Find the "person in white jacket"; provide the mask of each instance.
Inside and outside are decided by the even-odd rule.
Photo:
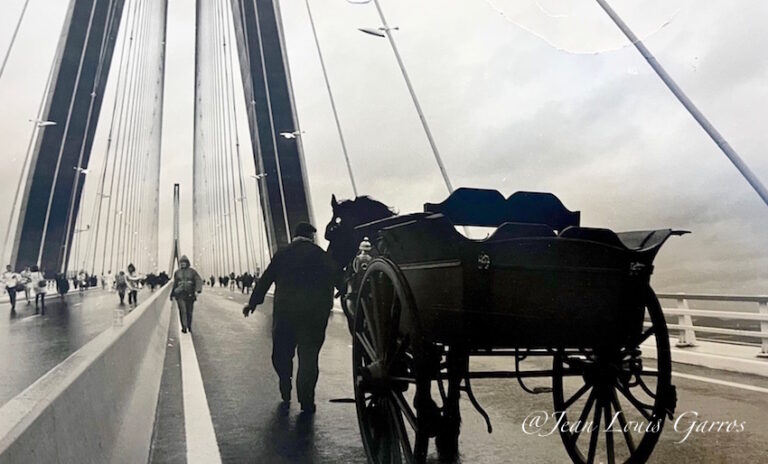
[[[129,304],[135,306],[138,304],[137,299],[137,294],[141,287],[141,282],[144,277],[137,272],[135,267],[132,263],[128,265],[127,270],[125,277],[127,281],[128,290]]]

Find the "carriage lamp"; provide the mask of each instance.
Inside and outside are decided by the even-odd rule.
[[[364,237],[359,246],[359,252],[355,257],[353,261],[353,272],[363,271],[363,272],[367,269],[368,265],[373,258],[370,254],[372,247],[368,237]]]

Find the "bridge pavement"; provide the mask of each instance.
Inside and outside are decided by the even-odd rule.
[[[94,288],[81,293],[71,292],[62,298],[46,298],[46,316],[34,315],[34,295],[27,305],[22,292],[17,300],[16,315],[10,315],[9,304],[0,304],[0,379],[0,405],[4,404],[111,325],[113,318],[113,310],[119,306],[118,294]],[[139,293],[139,302],[146,297],[147,292]],[[128,305],[123,306],[128,311]]]
[[[354,405],[347,403],[330,403],[331,399],[352,398],[350,338],[342,314],[332,314],[320,362],[321,372],[317,390],[317,414],[313,417],[303,417],[294,401],[288,411],[281,410],[276,380],[271,367],[271,308],[268,303],[246,320],[240,312],[247,296],[224,289],[206,289],[195,309],[193,342],[215,436],[210,439],[218,449],[222,462],[286,463],[293,462],[326,463],[364,463],[365,457],[360,443]],[[693,416],[689,413],[676,430],[669,421],[650,461],[658,463],[687,463],[764,462],[767,446],[768,379],[676,364],[674,381],[678,389],[678,413],[696,412],[698,421],[744,421],[744,431],[736,433],[694,432],[680,444]],[[476,395],[489,414],[494,426],[493,434],[487,435],[482,420],[466,401],[462,400],[463,427],[461,436],[462,462],[502,463],[515,462],[569,463],[560,438],[556,435],[542,437],[523,433],[522,423],[533,411],[552,411],[551,394],[531,395],[524,392],[514,380],[474,382]],[[188,462],[186,442],[200,439],[189,437],[189,411],[184,411],[182,387],[179,358],[179,337],[190,337],[178,332],[178,320],[174,318],[171,328],[153,449],[153,462]],[[493,359],[487,367],[499,368],[501,360]],[[548,381],[539,381],[537,385],[548,386]],[[188,408],[196,403],[185,403]]]

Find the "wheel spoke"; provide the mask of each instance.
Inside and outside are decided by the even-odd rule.
[[[381,343],[378,337],[378,332],[375,326],[375,321],[372,316],[372,312],[365,300],[365,298],[361,298],[360,301],[362,308],[364,316],[365,322],[367,324],[368,328],[373,340],[373,346],[379,350]]]
[[[613,431],[608,428],[612,423],[611,418],[611,409],[610,405],[608,401],[603,401],[604,406],[603,411],[604,411],[605,431],[605,438],[606,442],[605,445],[608,464],[615,464],[614,448]]]
[[[622,394],[643,416],[648,421],[652,420],[652,415],[646,410],[653,410],[653,407],[642,402],[633,396],[630,391],[626,389],[622,386],[617,384],[616,387]]]
[[[591,409],[596,397],[596,393],[594,389],[593,389],[590,394],[584,407],[576,423],[576,428],[573,434],[572,439],[574,446],[584,428],[583,426]]]
[[[600,423],[601,417],[600,413],[601,409],[601,401],[599,398],[596,402],[591,433],[589,445],[587,463],[594,463],[598,439],[600,434]]]
[[[394,403],[397,407],[403,414],[413,430],[416,431],[418,430],[417,419],[415,414],[403,396],[400,392],[391,391],[391,393]]]
[[[656,393],[652,392],[650,389],[640,376],[641,375],[636,375],[637,382],[638,384],[643,390],[647,395],[655,400],[656,398]]]
[[[392,402],[388,402],[390,413],[393,419],[393,424],[396,430],[399,440],[401,450],[407,463],[413,462],[413,451],[411,447],[410,440],[405,430],[405,425],[399,408]]]
[[[631,432],[627,426],[627,421],[625,417],[620,403],[614,389],[611,389],[611,401],[616,412],[617,412],[620,425],[622,429],[622,434],[623,434],[629,450],[632,455],[636,448]]]
[[[589,384],[585,383],[585,385],[580,388],[573,396],[564,403],[563,407],[564,411],[568,409],[574,403],[586,393],[592,386]]]
[[[356,332],[356,337],[361,346],[366,354],[369,358],[371,362],[376,361],[377,357],[373,347],[371,343],[367,338],[362,332]]]
[[[387,338],[390,340],[397,340],[398,338],[401,310],[401,305],[395,303],[399,300],[394,297],[392,306],[390,308],[391,320],[389,321]],[[391,348],[387,354],[393,358],[391,359],[396,359],[396,353],[401,346],[398,346],[397,343],[392,343]]]

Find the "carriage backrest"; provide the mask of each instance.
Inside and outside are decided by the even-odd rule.
[[[580,212],[568,210],[556,196],[550,193],[534,192],[517,192],[505,200],[501,194],[494,190],[459,188],[452,193],[443,203],[425,203],[424,212],[441,213],[455,225],[497,227],[504,223],[509,222],[532,224],[545,224],[558,231],[570,226],[578,226],[580,221]]]

